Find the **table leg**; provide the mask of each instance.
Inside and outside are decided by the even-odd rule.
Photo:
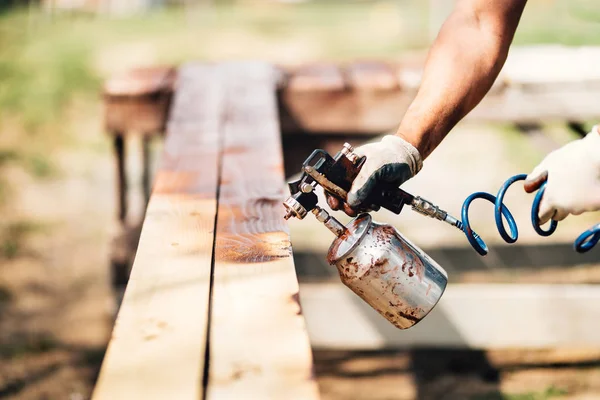
[[[144,209],[147,207],[150,196],[151,189],[150,174],[150,166],[151,158],[150,149],[151,139],[150,135],[144,135],[142,138],[142,164],[143,162],[142,180],[144,199]]]
[[[116,158],[117,170],[117,186],[118,208],[118,219],[121,224],[125,224],[127,213],[127,183],[125,167],[125,148],[124,135],[117,133],[114,138],[114,149]]]

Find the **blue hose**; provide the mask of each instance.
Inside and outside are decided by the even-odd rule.
[[[489,249],[485,243],[471,228],[468,217],[468,213],[469,207],[473,200],[478,199],[484,199],[494,204],[494,210],[496,226],[502,238],[508,243],[513,243],[517,241],[518,237],[518,229],[514,218],[507,207],[504,205],[503,200],[507,190],[515,182],[526,179],[527,174],[520,174],[512,177],[505,181],[496,196],[485,192],[476,192],[467,197],[463,204],[461,213],[462,223],[462,229],[473,248],[481,255],[486,255]],[[540,187],[534,198],[531,211],[531,221],[534,229],[540,236],[549,236],[554,233],[558,225],[557,221],[551,220],[549,228],[545,230],[540,227],[540,222],[538,217],[541,200],[545,190],[546,181]],[[575,251],[582,253],[589,251],[600,241],[600,222],[584,232],[575,240],[574,247]],[[507,222],[510,233],[508,233],[504,225],[504,218]]]

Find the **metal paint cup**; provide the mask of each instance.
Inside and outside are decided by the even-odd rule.
[[[361,214],[347,224],[345,233],[333,241],[328,253],[328,262],[337,267],[342,282],[400,330],[410,328],[424,318],[435,306],[443,294],[447,284],[447,272],[424,252],[406,238],[392,226],[374,222],[369,214]]]

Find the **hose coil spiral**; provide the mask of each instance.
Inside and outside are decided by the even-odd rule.
[[[517,241],[518,237],[518,229],[514,218],[503,202],[506,192],[511,185],[518,181],[526,179],[527,174],[518,174],[505,181],[498,192],[496,196],[486,192],[476,192],[467,197],[463,204],[461,213],[462,223],[462,229],[473,248],[482,256],[488,254],[488,247],[482,239],[471,228],[468,216],[469,207],[474,200],[479,199],[484,199],[494,204],[494,211],[496,226],[502,239],[508,243],[513,243]],[[545,230],[540,227],[540,222],[538,217],[540,204],[545,190],[546,181],[540,187],[534,198],[531,211],[531,220],[534,230],[541,236],[549,236],[554,233],[558,225],[557,221],[551,220],[549,228]],[[600,241],[600,222],[584,232],[575,240],[574,245],[575,252],[583,253],[589,251]],[[503,218],[507,221],[510,233],[505,228]]]

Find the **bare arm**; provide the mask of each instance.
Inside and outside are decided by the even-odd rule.
[[[456,124],[478,104],[489,90],[503,66],[525,5],[527,0],[458,0],[455,9],[443,25],[428,55],[421,84],[418,93],[405,115],[396,134],[406,140],[418,149],[423,159],[427,158]]]
[[[386,135],[381,142],[371,143],[354,150],[357,154],[366,156],[366,161],[354,181],[346,202],[342,204],[335,198],[328,196],[328,203],[333,210],[342,208],[348,215],[355,216],[357,207],[370,205],[364,203],[381,182],[398,186],[413,176],[421,169],[422,163],[441,142],[453,127],[478,104],[489,90],[504,64],[524,7],[527,0],[458,0],[453,12],[443,25],[428,55],[423,77],[418,93],[406,113],[395,135]]]

